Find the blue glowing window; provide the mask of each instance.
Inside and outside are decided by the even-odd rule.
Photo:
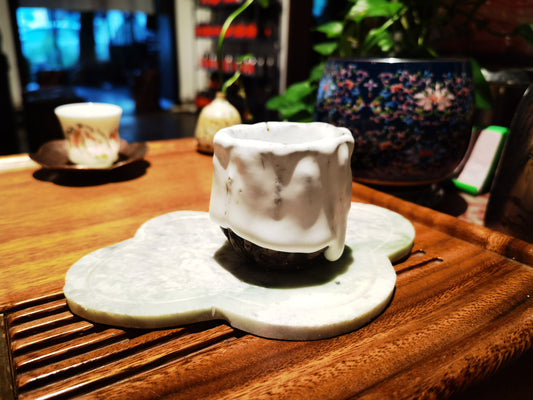
[[[82,25],[80,12],[56,9],[19,7],[16,12],[17,21],[22,53],[26,60],[32,82],[39,71],[66,70],[76,67],[81,62],[80,39]],[[147,15],[142,12],[125,12],[118,10],[109,10],[93,12],[93,23],[94,57],[97,62],[105,62],[110,60],[110,45],[117,46],[127,46],[137,43],[144,43],[148,38],[147,25]]]

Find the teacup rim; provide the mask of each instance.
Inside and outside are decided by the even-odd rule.
[[[55,107],[54,112],[58,117],[74,118],[93,119],[112,117],[121,115],[123,111],[122,107],[112,103],[98,102],[78,102],[74,103],[69,103],[61,105]],[[98,107],[106,110],[100,115],[85,115],[71,111],[71,113],[67,114],[64,113],[65,110],[76,108],[82,109],[87,107]]]
[[[264,121],[253,124],[239,124],[224,128],[217,132],[214,138],[215,148],[219,145],[225,147],[234,145],[237,140],[241,143],[238,145],[242,148],[255,149],[259,151],[268,151],[267,149],[285,152],[300,151],[308,151],[314,149],[318,151],[328,151],[329,146],[333,148],[342,143],[353,143],[353,137],[351,133],[347,128],[319,121],[308,122],[276,121]],[[237,138],[230,133],[246,128],[260,128],[264,127],[267,131],[283,125],[296,126],[302,128],[309,125],[316,127],[321,126],[334,131],[338,134],[327,137],[324,137],[313,140],[299,142],[285,143],[277,141],[270,141],[253,138]]]

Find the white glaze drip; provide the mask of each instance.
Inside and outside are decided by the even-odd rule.
[[[311,253],[327,247],[324,256],[333,262],[343,253],[346,227],[346,222],[351,200],[351,176],[350,159],[353,148],[353,139],[349,130],[322,123],[295,123],[269,122],[250,125],[238,125],[220,130],[215,137],[214,172],[210,208],[210,216],[215,223],[260,246],[280,251]]]

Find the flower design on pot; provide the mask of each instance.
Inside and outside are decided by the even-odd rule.
[[[355,148],[352,158],[352,172],[355,179],[369,183],[401,185],[411,185],[437,182],[449,176],[460,162],[468,146],[471,133],[473,110],[473,84],[469,62],[462,60],[448,60],[442,61],[426,60],[370,59],[330,59],[327,64],[319,88],[315,119],[349,128],[354,136]]]

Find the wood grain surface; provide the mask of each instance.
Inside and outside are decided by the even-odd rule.
[[[130,238],[142,223],[153,217],[176,210],[208,210],[213,158],[196,152],[194,139],[151,142],[145,160],[108,173],[78,173],[44,170],[17,157],[12,168],[0,168],[0,314],[4,337],[0,336],[2,398],[85,398],[130,399],[177,398],[189,399],[230,398],[351,398],[374,399],[498,398],[512,390],[517,397],[532,394],[528,377],[533,345],[533,245],[384,194],[354,183],[354,200],[380,205],[401,213],[415,225],[416,237],[411,256],[394,266],[399,277],[393,299],[383,314],[357,331],[326,340],[298,342],[267,340],[234,329],[219,321],[152,331],[120,329],[91,323],[69,313],[62,292],[65,272],[75,261],[94,250]]]

